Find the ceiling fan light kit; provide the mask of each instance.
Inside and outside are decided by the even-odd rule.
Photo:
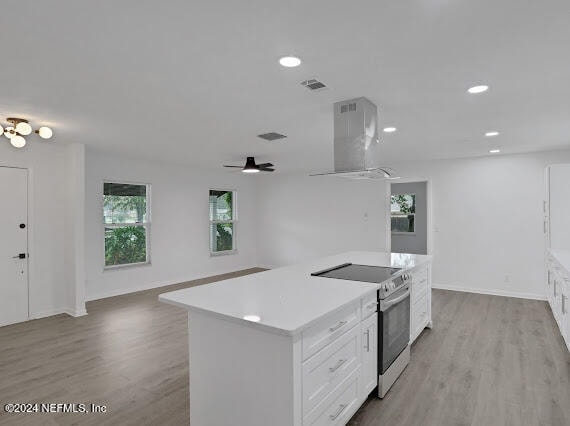
[[[242,173],[257,173],[261,171],[266,172],[271,172],[275,171],[273,163],[268,163],[256,164],[254,157],[247,157],[245,166],[229,165],[224,165],[224,167],[229,168],[237,168],[242,169]]]
[[[52,137],[53,131],[48,126],[43,126],[34,131],[32,127],[27,119],[10,117],[6,119],[11,125],[4,128],[0,125],[0,135],[4,134],[10,141],[11,145],[17,148],[23,148],[26,144],[26,139],[23,137],[30,135],[33,131],[43,139],[48,139]]]

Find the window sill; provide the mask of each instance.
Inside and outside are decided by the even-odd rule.
[[[391,232],[392,235],[403,236],[414,236],[417,234],[414,232]]]
[[[210,257],[215,257],[228,255],[237,254],[239,250],[235,249],[233,250],[229,250],[217,252],[210,252]]]
[[[107,272],[133,268],[144,267],[152,266],[152,264],[149,260],[148,262],[144,262],[127,264],[104,266],[103,271],[103,272]]]

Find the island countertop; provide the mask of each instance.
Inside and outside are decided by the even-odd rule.
[[[185,309],[223,317],[228,320],[242,323],[249,326],[262,328],[270,332],[291,335],[296,335],[326,315],[341,309],[351,303],[374,292],[379,288],[379,284],[317,277],[311,276],[311,273],[345,263],[404,268],[398,274],[411,270],[430,261],[432,256],[394,253],[354,251],[326,257],[307,262],[213,283],[161,294],[159,300]]]

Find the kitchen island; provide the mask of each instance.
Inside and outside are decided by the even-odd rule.
[[[365,400],[372,389],[376,379],[376,339],[371,339],[371,330],[377,330],[376,300],[379,284],[345,280],[313,277],[311,273],[345,263],[403,268],[398,274],[425,268],[429,271],[430,256],[373,252],[349,252],[304,263],[210,284],[176,291],[160,295],[159,300],[188,309],[190,380],[190,423],[194,426],[258,425],[293,426],[325,424],[344,425]],[[431,322],[431,310],[426,310],[425,326]]]

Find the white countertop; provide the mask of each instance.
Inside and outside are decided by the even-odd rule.
[[[570,250],[556,249],[549,249],[550,252],[556,260],[560,265],[562,267],[570,274]]]
[[[400,273],[404,272],[431,261],[431,256],[407,254],[374,252],[349,252],[327,257],[308,262],[199,286],[162,294],[158,297],[160,301],[188,309],[223,317],[228,320],[241,322],[250,326],[263,328],[272,332],[291,335],[297,334],[324,316],[374,292],[379,288],[379,284],[318,277],[312,277],[311,273],[347,262],[366,265],[404,268]],[[249,321],[242,318],[247,315],[260,317],[258,322]]]

